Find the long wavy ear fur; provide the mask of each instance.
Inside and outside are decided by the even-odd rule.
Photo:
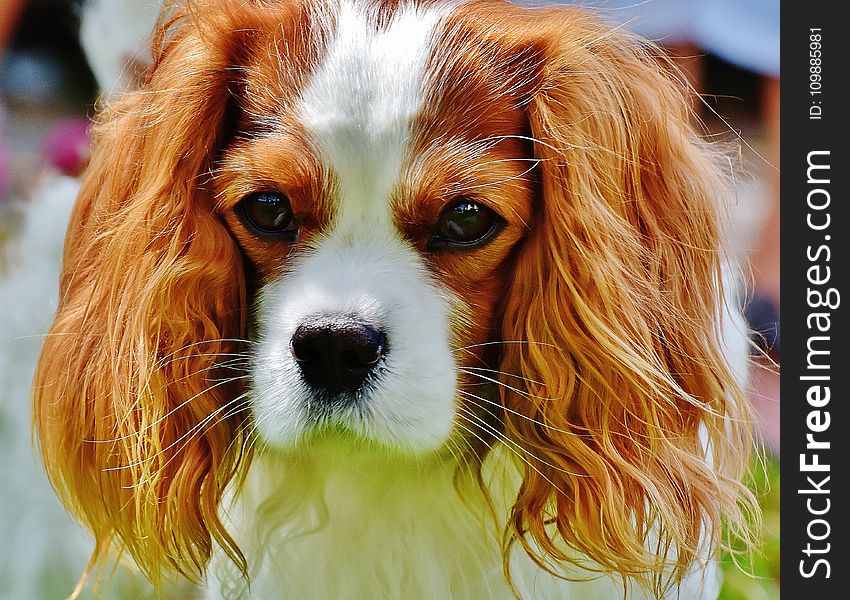
[[[96,535],[96,560],[112,546],[128,550],[144,573],[156,583],[165,568],[198,580],[216,543],[244,568],[244,560],[219,520],[218,504],[240,461],[243,431],[239,418],[225,418],[239,411],[240,384],[221,373],[217,366],[244,350],[236,340],[245,337],[245,285],[238,248],[213,211],[214,201],[203,187],[227,111],[233,28],[223,22],[216,32],[212,21],[184,11],[173,14],[154,42],[155,64],[142,90],[128,94],[102,115],[97,125],[91,167],[86,173],[67,235],[57,317],[42,351],[34,383],[34,428],[50,478],[67,507]],[[218,37],[215,44],[205,43],[205,27]]]
[[[528,342],[506,345],[500,370],[526,378],[522,395],[502,387],[507,435],[539,459],[524,467],[524,480],[513,510],[507,541],[520,543],[542,566],[557,571],[556,563],[576,563],[576,549],[593,561],[582,565],[629,576],[657,589],[682,577],[720,536],[721,515],[743,531],[754,500],[741,482],[751,444],[746,400],[722,352],[720,315],[724,313],[720,266],[719,200],[725,187],[711,152],[693,133],[684,92],[658,64],[650,48],[605,27],[583,12],[558,9],[534,12],[534,43],[545,43],[539,85],[527,110],[539,172],[538,216],[520,252],[503,319],[502,339]]]

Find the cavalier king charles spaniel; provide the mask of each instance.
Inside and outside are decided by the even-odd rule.
[[[155,585],[176,573],[202,584],[209,598],[400,599],[714,598],[718,589],[717,549],[723,544],[722,526],[745,536],[754,501],[742,482],[750,446],[749,411],[740,381],[743,332],[724,298],[720,225],[725,184],[716,154],[694,134],[684,86],[658,65],[656,50],[575,8],[521,8],[501,0],[193,0],[165,9],[153,41],[153,63],[140,87],[116,100],[98,117],[93,153],[67,232],[57,314],[39,362],[34,385],[34,430],[51,480],[69,510],[96,535],[92,566],[125,552]]]

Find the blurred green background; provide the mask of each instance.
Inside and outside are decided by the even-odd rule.
[[[780,472],[778,458],[770,456],[763,461],[755,460],[752,467],[753,477],[752,487],[758,495],[763,512],[764,525],[761,550],[748,560],[746,556],[738,556],[735,561],[728,553],[724,553],[723,560],[724,583],[719,600],[777,600],[780,596]]]

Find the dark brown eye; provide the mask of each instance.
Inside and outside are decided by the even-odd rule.
[[[464,248],[473,247],[483,243],[492,237],[503,226],[503,220],[491,209],[472,199],[464,197],[455,200],[446,207],[441,214],[437,225],[435,234],[429,245],[430,249],[435,250],[447,248]]]
[[[285,195],[275,192],[258,192],[249,195],[241,201],[240,206],[248,226],[263,235],[278,235],[295,231],[294,221],[290,202]]]

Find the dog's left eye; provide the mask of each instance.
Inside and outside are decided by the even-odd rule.
[[[278,235],[290,233],[295,231],[295,225],[291,206],[288,198],[283,194],[276,192],[256,192],[245,197],[240,204],[240,208],[247,224],[258,233],[264,235]]]
[[[471,198],[461,197],[453,201],[443,210],[438,221],[435,234],[429,244],[429,250],[436,250],[448,248],[464,248],[475,247],[487,241],[500,230],[504,223],[500,216],[491,209]]]

